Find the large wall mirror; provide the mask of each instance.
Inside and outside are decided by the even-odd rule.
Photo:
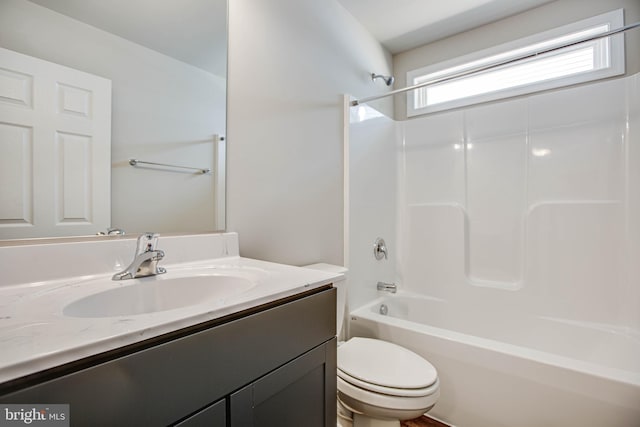
[[[117,227],[130,235],[143,232],[178,233],[210,232],[225,229],[225,196],[227,16],[227,0],[0,0],[0,240],[29,238],[92,235]]]

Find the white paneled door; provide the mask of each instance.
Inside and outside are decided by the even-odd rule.
[[[5,49],[0,48],[0,239],[94,234],[110,226],[111,81],[107,79]]]

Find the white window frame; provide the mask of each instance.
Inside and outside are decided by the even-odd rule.
[[[470,83],[492,73],[524,66],[535,61],[551,61],[553,57],[569,52],[576,52],[587,47],[592,47],[596,53],[594,60],[596,69],[544,80],[457,98],[425,106],[416,106],[416,100],[420,101],[420,96],[424,97],[428,89],[441,88],[448,83],[437,83],[407,93],[407,116],[409,117],[501,99],[620,75],[625,73],[624,42],[624,34],[612,36],[573,46],[527,59],[516,61],[490,70],[473,73],[448,82],[461,82],[466,80]],[[562,37],[584,32],[601,33],[622,27],[624,22],[623,8],[610,12],[481,51],[407,72],[407,85],[411,86],[426,81],[438,78],[442,78],[462,72],[504,61],[541,50],[568,43]],[[586,33],[574,38],[587,37]],[[556,43],[546,46],[551,40]]]

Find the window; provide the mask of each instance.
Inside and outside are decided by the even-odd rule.
[[[468,71],[510,61],[506,64],[443,82],[434,84],[409,92],[407,110],[408,116],[412,116],[494,100],[608,77],[624,73],[624,38],[622,34],[578,44],[525,59],[517,58],[572,43],[589,36],[601,34],[623,25],[623,12],[621,9],[517,41],[407,73],[407,83],[413,85],[449,77]]]

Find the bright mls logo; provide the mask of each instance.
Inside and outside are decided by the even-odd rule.
[[[0,405],[0,427],[9,426],[24,426],[26,425],[43,426],[70,427],[70,418],[69,405],[65,404],[47,405],[19,404],[10,404],[8,405]]]

